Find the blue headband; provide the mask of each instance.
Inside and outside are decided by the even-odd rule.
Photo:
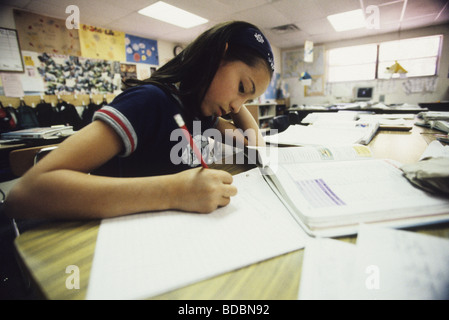
[[[269,66],[271,67],[272,71],[274,71],[274,58],[270,44],[267,38],[258,30],[254,28],[250,27],[245,29],[241,31],[236,35],[230,39],[230,43],[245,46],[255,50],[267,61]]]

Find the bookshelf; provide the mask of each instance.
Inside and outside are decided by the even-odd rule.
[[[283,106],[287,106],[288,101],[284,100],[276,100],[271,102],[252,104],[247,104],[245,105],[259,125],[261,129],[269,128],[270,124],[270,120],[279,114],[279,108],[277,107]]]

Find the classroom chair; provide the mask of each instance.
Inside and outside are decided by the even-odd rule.
[[[43,146],[27,148],[15,150],[10,152],[9,157],[9,161],[11,170],[15,176],[19,177],[21,176],[47,154],[58,146],[56,145],[46,145],[48,146]]]
[[[294,125],[299,124],[301,123],[301,119],[298,111],[290,111],[288,114],[289,121],[290,125]]]
[[[271,127],[272,129],[276,129],[279,131],[277,132],[282,132],[286,130],[289,126],[290,125],[289,118],[287,115],[281,115],[277,116],[272,119]]]

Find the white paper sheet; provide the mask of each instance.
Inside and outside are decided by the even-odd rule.
[[[449,240],[441,238],[400,230],[361,225],[358,235],[356,245],[330,239],[309,239],[306,245],[298,298],[307,300],[320,299],[346,299],[365,300],[369,299],[402,300],[449,299]]]
[[[427,158],[432,158],[443,157],[448,158],[449,156],[449,146],[441,144],[442,143],[434,139],[427,147],[421,156],[419,160],[423,160]]]
[[[334,300],[343,299],[347,296],[348,284],[351,278],[356,258],[356,245],[337,240],[317,238],[308,240],[305,248],[299,294],[298,298],[302,300]]]
[[[449,299],[449,240],[417,233],[398,230],[362,226],[357,241],[358,252],[354,282],[353,299],[382,299],[393,300],[417,299],[421,300],[434,299]]]
[[[265,136],[265,141],[271,144],[303,146],[314,146],[318,145],[337,146],[345,146],[359,143],[367,137],[367,132],[372,130],[371,129],[351,127],[324,127],[312,125],[313,126],[295,125],[291,125],[284,131],[278,134]]]
[[[257,169],[233,177],[239,191],[238,195],[232,198],[230,205],[207,215],[181,212],[171,212],[149,213],[111,219],[103,220],[99,231],[87,296],[88,299],[139,299],[153,296],[257,262],[304,247],[306,236],[265,182]]]

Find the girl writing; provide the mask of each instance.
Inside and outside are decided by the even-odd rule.
[[[188,163],[175,163],[171,151],[179,141],[172,141],[171,134],[178,126],[172,117],[180,113],[190,131],[196,123],[200,123],[202,131],[213,128],[224,134],[226,130],[250,130],[255,134],[246,136],[235,135],[249,145],[262,145],[263,141],[256,122],[243,104],[264,93],[270,82],[273,71],[273,55],[268,41],[258,28],[245,22],[228,22],[216,26],[204,32],[180,54],[159,69],[148,80],[127,82],[127,88],[109,104],[96,112],[91,123],[67,139],[23,176],[12,189],[5,203],[5,210],[9,216],[19,218],[103,218],[135,213],[170,209],[206,213],[228,204],[237,191],[232,184],[232,176],[225,171],[190,167]],[[230,115],[233,121],[223,120],[222,115]]]

